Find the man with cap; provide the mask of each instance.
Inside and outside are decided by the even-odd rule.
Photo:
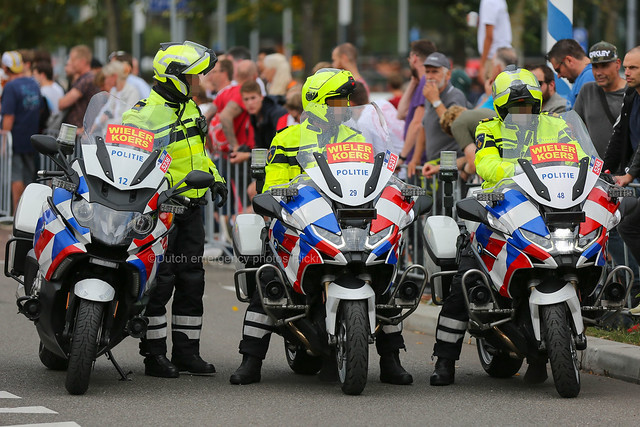
[[[422,153],[426,151],[426,162],[439,163],[440,151],[445,150],[456,151],[459,157],[464,155],[453,137],[443,132],[440,126],[440,118],[448,108],[453,105],[467,106],[467,100],[463,92],[453,86],[450,81],[451,71],[451,63],[445,55],[439,52],[434,52],[428,56],[424,63],[426,80],[423,90],[425,98],[425,110],[422,122],[424,130],[418,137],[413,157],[409,165],[408,171],[409,175],[413,174],[417,165],[421,164]]]
[[[572,108],[575,102],[577,96],[584,84],[595,80],[593,75],[591,62],[578,42],[572,39],[562,39],[555,43],[549,52],[547,53],[546,58],[551,64],[554,70],[560,78],[566,78],[572,85],[571,91],[568,95],[568,108]]]
[[[589,56],[592,66],[592,71],[596,82],[585,83],[579,93],[575,103],[574,108],[586,125],[592,140],[600,157],[604,158],[608,143],[613,130],[613,126],[620,112],[627,82],[619,75],[621,61],[618,57],[616,47],[608,42],[602,41],[593,45],[589,51]],[[603,121],[603,115],[607,117]]]
[[[623,100],[619,115],[614,125],[604,159],[604,165],[603,170],[611,172],[615,177],[617,185],[625,186],[640,176],[640,155],[638,151],[640,136],[640,46],[636,46],[627,52],[623,62],[625,78],[628,86],[624,93]],[[636,261],[640,260],[640,211],[637,207],[623,216],[622,220],[616,229],[628,247]],[[631,295],[638,295],[638,290],[632,288]],[[635,312],[640,311],[640,307],[635,307]]]
[[[44,104],[39,87],[35,79],[25,76],[22,58],[20,53],[16,51],[3,52],[2,59],[2,68],[8,77],[8,81],[3,90],[0,110],[2,115],[2,133],[11,132],[13,144],[11,179],[11,185],[13,208],[15,210],[21,195],[27,185],[35,180],[36,174],[36,152],[30,142],[30,137],[38,132],[39,126],[40,111]]]

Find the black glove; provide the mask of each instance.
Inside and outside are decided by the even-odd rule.
[[[217,181],[209,188],[211,189],[212,201],[215,202],[216,196],[220,195],[220,201],[216,205],[217,207],[221,207],[225,204],[227,200],[228,190],[226,184],[222,182]]]
[[[600,175],[600,178],[607,183],[611,185],[616,185],[616,182],[614,178],[610,173],[606,172],[602,172]]]

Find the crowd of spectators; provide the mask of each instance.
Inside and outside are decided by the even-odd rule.
[[[375,99],[390,126],[402,169],[411,177],[416,171],[429,178],[438,172],[439,152],[444,149],[456,151],[461,178],[474,180],[475,127],[479,121],[494,116],[491,86],[494,78],[510,64],[528,68],[537,77],[543,96],[543,111],[553,114],[573,109],[582,117],[599,153],[613,173],[620,176],[618,183],[626,184],[637,179],[632,164],[640,133],[634,59],[637,55],[633,49],[621,60],[614,45],[603,41],[595,44],[586,52],[575,40],[563,39],[552,45],[544,60],[529,64],[518,63],[523,56],[512,47],[508,12],[505,0],[481,0],[478,32],[478,54],[481,60],[475,75],[468,76],[463,67],[455,64],[428,39],[415,40],[411,43],[407,67],[394,66],[380,67],[386,86],[367,80],[359,68],[358,49],[351,43],[339,44],[332,49],[331,56],[313,66],[314,72],[321,68],[338,68],[350,71],[358,83],[352,105],[361,105]],[[79,44],[71,48],[64,68],[65,76],[56,76],[50,54],[38,51],[7,51],[2,55],[3,87],[1,110],[3,132],[12,132],[14,148],[12,186],[14,207],[25,185],[33,181],[38,159],[29,142],[30,135],[46,130],[54,134],[62,121],[75,125],[82,131],[84,113],[92,96],[103,89],[130,105],[148,96],[152,87],[139,76],[138,61],[125,51],[112,52],[105,65],[95,60],[89,47]],[[192,95],[209,123],[207,147],[211,156],[221,163],[240,164],[249,161],[251,148],[268,148],[276,132],[299,122],[302,110],[300,98],[301,81],[307,76],[293,76],[290,60],[273,49],[262,49],[255,61],[246,47],[236,46],[218,54],[219,61],[215,68],[201,80],[201,89]],[[558,78],[565,78],[573,84],[567,99],[556,92]],[[248,191],[249,179],[245,177],[235,184],[235,200]],[[387,100],[369,90],[373,87],[386,92]],[[248,208],[234,202],[234,211]],[[117,111],[105,111],[106,115],[117,116]],[[623,65],[627,78],[621,75]]]

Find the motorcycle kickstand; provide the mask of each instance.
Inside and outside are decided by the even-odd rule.
[[[131,381],[132,379],[128,377],[133,374],[132,370],[125,374],[123,370],[117,362],[114,357],[111,351],[112,350],[110,350],[106,352],[106,356],[109,361],[111,361],[114,366],[119,374],[121,378],[120,377],[119,381]]]

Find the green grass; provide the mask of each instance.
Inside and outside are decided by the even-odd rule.
[[[640,346],[640,324],[636,324],[636,325],[628,329],[606,330],[589,326],[586,330],[586,335],[596,337],[619,342]]]

